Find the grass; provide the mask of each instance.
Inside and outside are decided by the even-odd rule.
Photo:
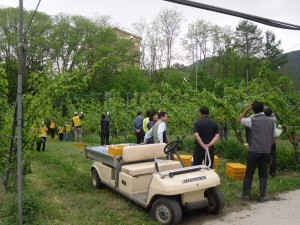
[[[90,168],[92,161],[86,158],[82,148],[76,148],[73,142],[53,142],[47,140],[46,152],[42,152],[32,151],[31,168],[32,172],[25,177],[24,187],[23,210],[24,224],[37,225],[73,225],[116,224],[158,224],[150,217],[150,210],[146,210],[131,202],[117,193],[108,188],[100,189],[93,188],[90,178]],[[220,189],[224,192],[226,203],[224,212],[237,211],[244,207],[250,205],[238,199],[236,195],[241,193],[242,185],[242,181],[235,181],[225,176],[226,159],[220,159],[218,172],[221,178],[221,182]],[[280,171],[276,177],[270,178],[267,191],[269,197],[276,199],[276,195],[282,192],[300,188],[300,174],[295,172]],[[16,213],[17,210],[16,203],[17,198],[15,193],[0,194],[0,224],[17,224]],[[253,183],[252,202],[256,202],[259,194],[258,189],[258,179],[256,176]],[[205,218],[205,214],[193,214],[192,219],[196,221],[200,217]],[[183,217],[183,224],[189,224],[188,219]],[[88,143],[88,145],[98,145],[94,143]]]

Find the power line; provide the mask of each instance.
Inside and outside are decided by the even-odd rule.
[[[253,21],[270,26],[271,26],[283,29],[296,30],[300,30],[300,26],[270,19],[265,18],[248,14],[235,11],[227,9],[209,5],[197,2],[186,0],[163,0],[165,1],[188,6],[206,10],[224,14],[228,15],[242,18]]]

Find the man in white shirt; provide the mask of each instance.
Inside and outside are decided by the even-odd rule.
[[[267,171],[267,167],[270,155],[271,147],[274,142],[275,132],[275,124],[273,120],[265,115],[263,111],[264,109],[264,104],[259,101],[255,101],[247,107],[241,115],[239,119],[241,124],[245,126],[250,128],[249,149],[247,160],[247,165],[245,175],[243,182],[243,192],[241,198],[245,200],[249,200],[250,193],[252,188],[252,182],[253,178],[256,168],[258,168],[259,182],[260,197],[260,201],[263,202],[267,200],[266,195],[267,182],[268,176]],[[247,117],[246,116],[251,109],[253,111],[254,115]]]
[[[154,125],[145,135],[144,139],[144,143],[150,144],[153,143],[169,143],[169,140],[167,128],[167,123],[169,119],[168,114],[165,112],[160,112],[159,115],[159,119]],[[153,139],[150,143],[148,140],[150,140],[152,138]]]

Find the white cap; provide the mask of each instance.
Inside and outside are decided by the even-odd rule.
[[[74,115],[77,115],[79,113],[76,111],[75,110]]]

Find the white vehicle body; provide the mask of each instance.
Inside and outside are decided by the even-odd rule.
[[[166,146],[165,144],[150,144],[148,145],[141,145],[127,146],[123,148],[122,156],[112,156],[102,152],[97,151],[97,147],[86,147],[86,156],[95,160],[91,168],[93,185],[100,188],[104,185],[109,187],[145,208],[152,208],[152,214],[155,219],[162,224],[177,224],[181,218],[183,208],[190,210],[202,208],[211,213],[217,213],[221,211],[224,206],[224,198],[222,193],[214,187],[220,184],[220,179],[217,173],[208,167],[203,165],[186,167],[183,163],[176,161],[167,159],[166,155],[164,150]]]

